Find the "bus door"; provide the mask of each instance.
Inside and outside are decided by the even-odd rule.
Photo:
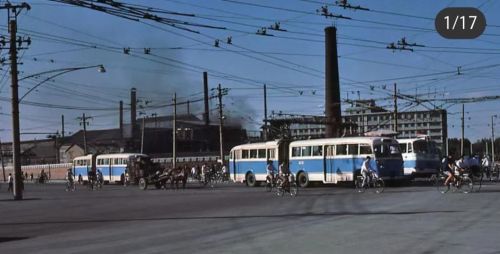
[[[233,175],[233,181],[236,181],[237,166],[236,159],[236,153],[239,153],[237,152],[239,151],[235,150],[231,152],[231,158],[232,166],[231,164],[232,168],[233,172],[232,171]]]
[[[336,176],[335,172],[336,172],[334,160],[335,150],[335,145],[327,145],[326,147],[325,145],[324,160],[324,180],[327,184],[328,183],[336,182]]]

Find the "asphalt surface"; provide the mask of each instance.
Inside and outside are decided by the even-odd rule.
[[[140,190],[134,186],[125,187],[107,184],[101,191],[90,191],[81,187],[74,192],[65,192],[63,184],[27,184],[23,201],[12,201],[11,195],[6,192],[6,185],[2,184],[0,191],[0,253],[226,253],[456,253],[500,253],[500,184],[488,184],[478,193],[440,193],[432,186],[419,186],[388,188],[381,194],[356,192],[350,188],[325,186],[306,189],[301,189],[297,197],[278,197],[272,193],[266,193],[263,188],[249,188],[239,184],[218,185],[213,189],[191,185],[185,190]]]

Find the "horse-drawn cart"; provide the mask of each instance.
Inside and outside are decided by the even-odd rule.
[[[139,180],[139,188],[142,190],[146,190],[149,184],[150,185],[154,185],[156,189],[160,189],[163,187],[167,188],[166,187],[166,183],[171,179],[171,175],[169,173],[165,172],[161,173],[158,170],[156,173],[148,176],[142,177]]]
[[[179,189],[179,183],[182,184],[183,190],[186,186],[188,173],[187,167],[183,168],[171,169],[170,168],[166,169],[161,172],[158,170],[156,173],[145,176],[142,176],[139,180],[139,188],[143,190],[147,189],[147,185],[155,185],[156,189],[160,189],[163,187],[167,190],[167,182],[171,181],[170,182],[171,188]]]

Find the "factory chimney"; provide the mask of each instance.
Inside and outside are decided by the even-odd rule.
[[[340,137],[342,120],[341,117],[340,92],[337,46],[336,37],[336,27],[327,27],[325,30],[325,69],[325,103],[326,125],[326,130],[325,134],[326,138]]]
[[[131,109],[131,119],[132,137],[134,138],[138,137],[136,136],[138,132],[137,133],[136,115],[136,105],[137,101],[136,96],[136,88],[132,88],[131,91],[131,103],[130,101]]]
[[[207,72],[203,72],[204,98],[204,110],[203,119],[206,127],[207,126],[208,126],[210,121],[209,118],[209,100],[208,80],[208,76]]]

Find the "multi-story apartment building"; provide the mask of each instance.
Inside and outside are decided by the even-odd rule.
[[[441,146],[446,142],[447,134],[447,110],[437,109],[435,110],[411,111],[398,112],[397,131],[398,129],[398,138],[412,138],[421,135],[427,135]],[[352,106],[344,111],[342,118],[345,131],[347,126],[352,129],[348,132],[357,135],[362,135],[367,132],[379,130],[394,130],[394,113],[381,107],[377,106],[373,100],[361,100],[353,102]],[[295,139],[300,139],[319,138],[324,137],[325,133],[324,117],[315,116],[315,117],[304,116],[302,117],[295,117],[296,121],[288,117],[287,120],[290,136]],[[284,120],[279,117],[271,120],[271,126],[278,124]]]

